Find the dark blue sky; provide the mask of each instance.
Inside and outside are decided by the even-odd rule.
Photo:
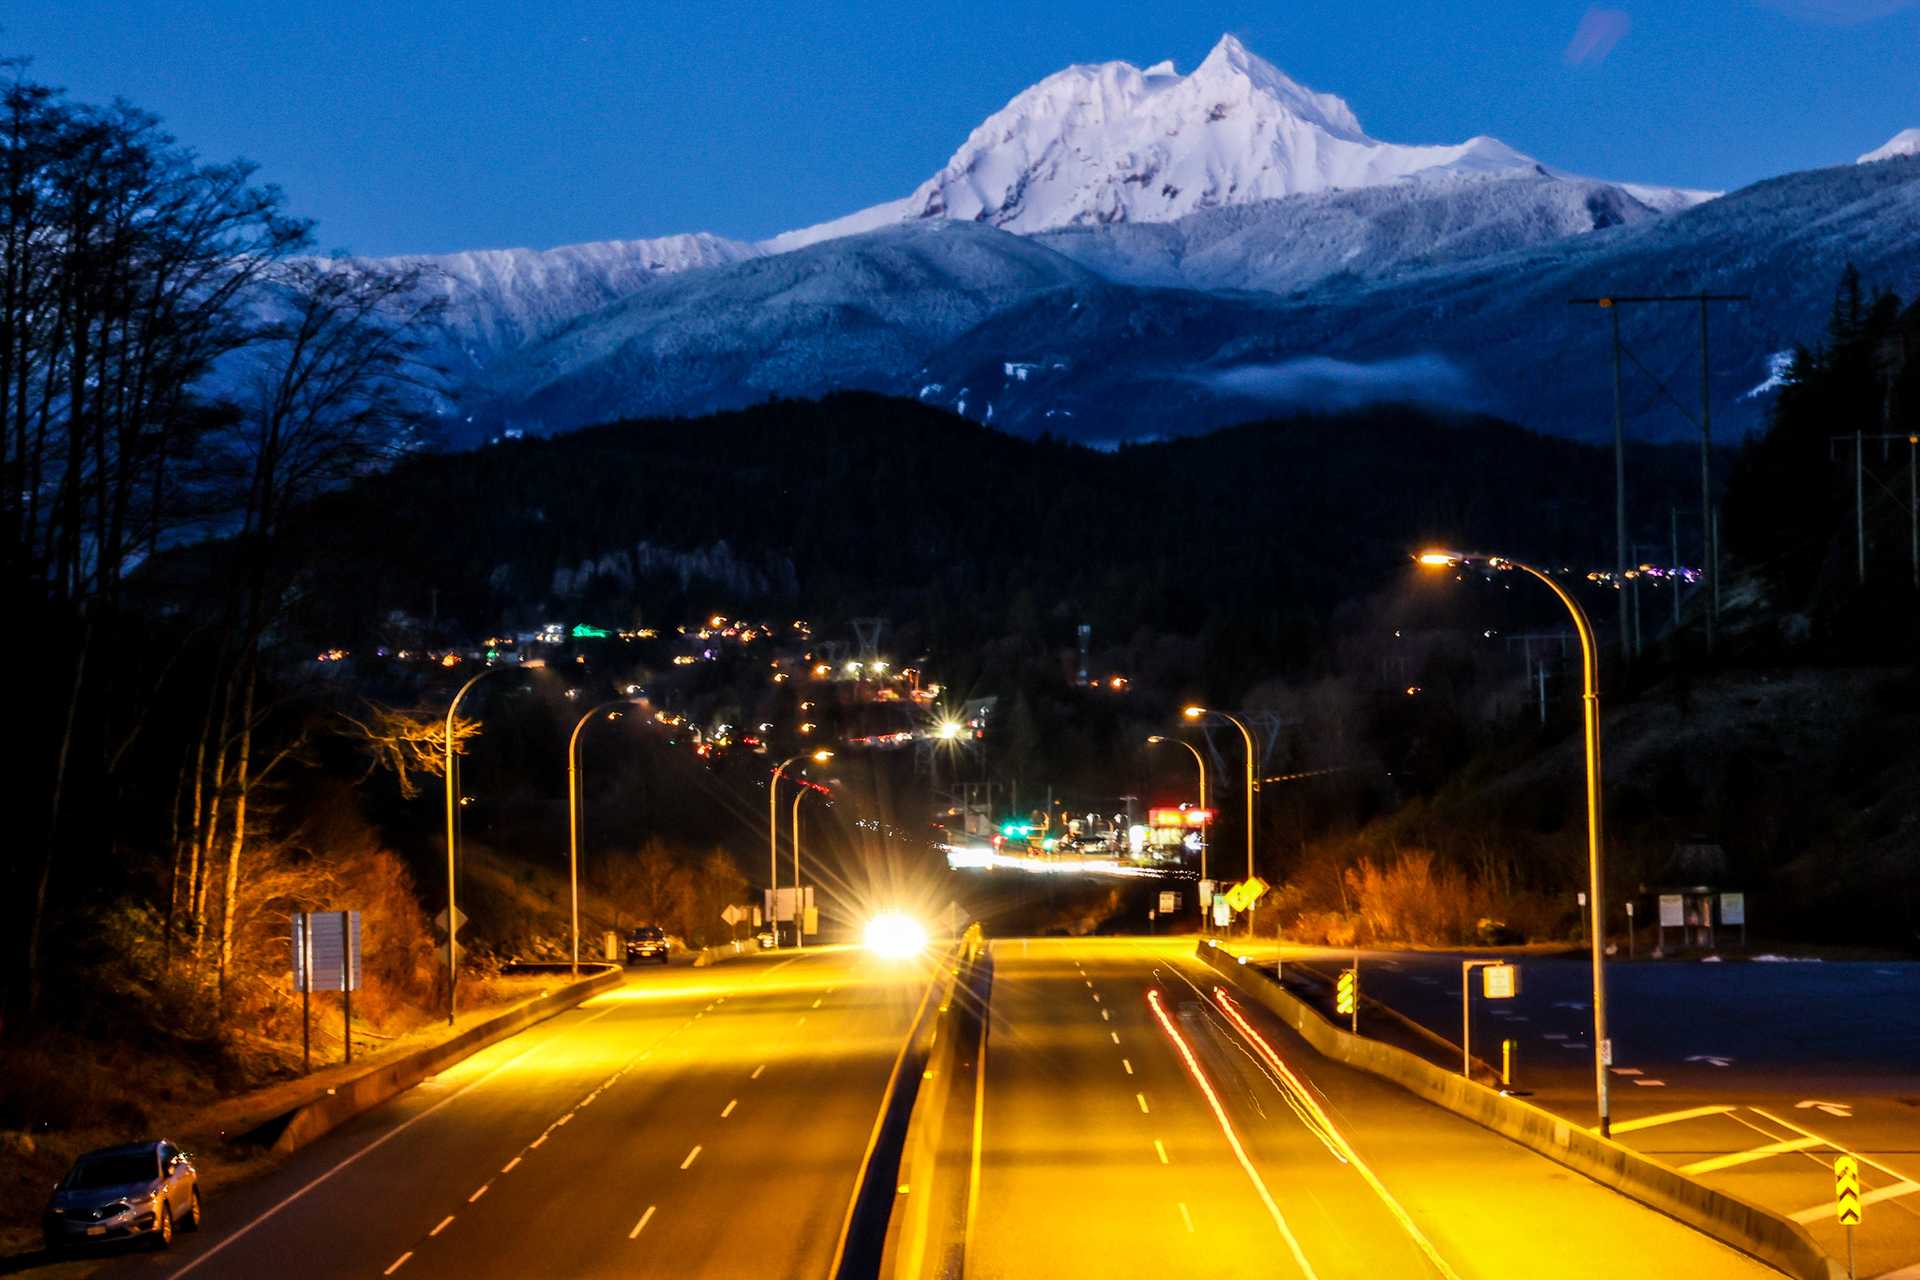
[[[1725,189],[1786,170],[1846,162],[1920,119],[1920,0],[1450,0],[1297,0],[1144,6],[1101,0],[1007,0],[917,5],[890,0],[747,4],[736,0],[378,0],[9,0],[0,15],[0,49],[33,55],[36,74],[88,99],[121,94],[164,116],[178,135],[210,156],[246,155],[288,191],[295,210],[319,219],[324,244],[369,253],[552,244],[703,229],[752,239],[902,195],[937,169],[976,123],[1026,85],[1073,61],[1173,59],[1185,73],[1226,30],[1309,86],[1346,97],[1372,136],[1398,142],[1450,142],[1486,132],[1563,168],[1603,177]]]

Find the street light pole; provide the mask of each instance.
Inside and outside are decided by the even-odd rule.
[[[1187,719],[1197,721],[1210,714],[1219,716],[1235,726],[1241,735],[1245,746],[1245,786],[1247,877],[1250,882],[1255,878],[1256,814],[1256,797],[1258,786],[1256,775],[1257,753],[1252,735],[1242,721],[1229,712],[1189,705],[1183,713]],[[1256,904],[1250,902],[1247,911],[1248,935],[1250,939],[1254,936]]]
[[[1194,758],[1198,771],[1198,805],[1203,812],[1207,810],[1207,790],[1206,767],[1204,758],[1192,744],[1177,738],[1168,738],[1162,735],[1151,735],[1146,740],[1149,745],[1171,741],[1185,747]],[[1201,835],[1201,855],[1200,878],[1202,882],[1207,880],[1207,857],[1208,833],[1203,825]],[[1202,933],[1206,932],[1207,922],[1206,906],[1202,905],[1201,910]]]
[[[1593,1002],[1594,1069],[1599,1132],[1603,1138],[1610,1135],[1610,1110],[1607,1074],[1612,1056],[1607,1026],[1604,963],[1605,910],[1603,896],[1603,862],[1599,682],[1597,646],[1591,623],[1582,607],[1551,575],[1530,565],[1504,557],[1430,551],[1416,557],[1426,567],[1452,567],[1471,560],[1481,560],[1495,570],[1519,569],[1546,585],[1572,616],[1581,644],[1583,661],[1583,705],[1589,869],[1589,925]]]
[[[615,706],[633,704],[639,700],[633,698],[619,698],[604,702],[590,709],[579,718],[569,738],[568,753],[570,906],[571,910],[572,955],[571,967],[573,975],[578,976],[579,954],[579,903],[578,876],[581,793],[579,784],[578,745],[582,733],[588,722],[601,712]]]
[[[812,752],[796,753],[781,762],[773,769],[769,786],[769,852],[770,882],[768,904],[768,925],[773,931],[777,945],[778,935],[777,922],[772,919],[774,906],[773,891],[777,889],[777,858],[778,848],[777,791],[778,784],[788,766],[804,758],[810,758],[818,763],[824,763],[833,757],[830,751],[823,749]]]
[[[812,792],[810,787],[797,787],[791,810],[796,926],[796,949],[804,949],[804,938],[805,908],[800,876],[801,858],[800,809],[802,801]]]
[[[468,679],[456,693],[450,703],[445,721],[444,760],[444,782],[446,817],[447,875],[447,957],[448,989],[447,1018],[450,1026],[454,1023],[456,1011],[457,968],[456,949],[457,917],[455,882],[457,839],[457,790],[455,739],[455,725],[458,706],[466,694],[484,677],[508,669],[503,666],[489,666]]]

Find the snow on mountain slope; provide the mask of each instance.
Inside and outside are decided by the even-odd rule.
[[[1454,176],[1198,211],[1174,222],[1078,226],[1042,233],[1037,240],[1113,279],[1132,283],[1212,289],[1251,289],[1287,293],[1332,280],[1361,281],[1656,218],[1661,215],[1617,185],[1553,177],[1534,170],[1506,176]]]
[[[663,276],[692,269],[738,262],[761,254],[757,247],[703,232],[644,240],[596,242],[545,250],[509,249],[387,259],[389,265],[427,268],[427,286],[445,300],[441,358],[456,377],[474,374],[502,355],[576,317],[647,287]]]
[[[1495,139],[1480,136],[1452,146],[1404,146],[1372,140],[1342,99],[1307,89],[1226,35],[1192,74],[1181,78],[1165,63],[1144,71],[1124,62],[1072,66],[1025,90],[976,129],[943,169],[908,197],[908,216],[979,220],[1021,234],[1074,225],[1173,220],[1198,210],[1313,192],[1376,185],[1406,177],[1442,173],[1507,173],[1534,168],[1534,161]]]
[[[748,404],[775,395],[808,395],[849,388],[893,389],[933,351],[1002,309],[1054,291],[1099,289],[1104,283],[1094,273],[1029,240],[965,223],[907,223],[708,271],[682,273],[574,321],[496,363],[462,398],[483,427],[512,426],[531,431],[558,430],[624,416],[699,412]]]
[[[1885,144],[1860,156],[1855,163],[1866,164],[1901,156],[1920,155],[1920,128],[1907,128],[1898,133]]]

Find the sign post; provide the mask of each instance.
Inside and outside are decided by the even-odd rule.
[[[294,985],[302,994],[303,1028],[303,1071],[310,1071],[310,1005],[312,991],[341,991],[343,998],[343,1041],[346,1062],[351,1062],[351,992],[361,986],[361,914],[357,911],[297,913],[292,917],[292,964]]]
[[[1745,949],[1747,942],[1744,909],[1744,893],[1720,893],[1720,922],[1725,925],[1738,925],[1740,929],[1741,947]]]
[[[1851,1154],[1840,1154],[1834,1164],[1837,1221],[1846,1228],[1847,1244],[1847,1280],[1855,1280],[1854,1233],[1863,1216],[1857,1160]]]
[[[1625,905],[1629,928],[1629,957],[1631,961],[1636,955],[1635,918],[1634,904],[1630,899]]]
[[[1685,928],[1684,896],[1680,894],[1661,894],[1658,898],[1659,949],[1664,950],[1666,930],[1670,927]]]
[[[1511,999],[1519,992],[1519,975],[1517,967],[1503,960],[1462,960],[1461,978],[1462,986],[1462,1033],[1463,1077],[1471,1080],[1471,1025],[1470,978],[1473,970],[1478,969],[1482,972],[1483,996],[1488,999]]]

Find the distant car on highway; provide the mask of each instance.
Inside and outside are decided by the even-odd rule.
[[[43,1238],[48,1252],[55,1253],[74,1247],[144,1238],[158,1248],[170,1247],[176,1230],[197,1230],[204,1216],[196,1172],[188,1155],[164,1139],[99,1149],[82,1155],[55,1188],[43,1215]]]
[[[644,925],[635,928],[629,933],[626,943],[626,961],[630,964],[646,960],[656,960],[663,965],[670,962],[670,944],[662,929],[656,926]]]

